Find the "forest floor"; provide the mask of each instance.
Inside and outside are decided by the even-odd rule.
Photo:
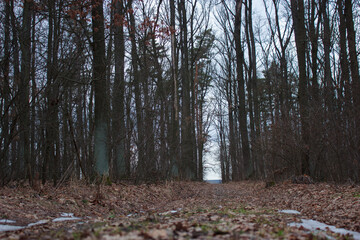
[[[304,219],[311,219],[360,233],[360,185],[342,185],[325,183],[307,184],[295,184],[284,182],[266,188],[264,182],[245,181],[225,184],[216,184],[189,182],[171,182],[154,185],[113,184],[109,186],[102,186],[100,196],[96,186],[72,182],[57,189],[45,185],[41,191],[35,191],[29,187],[11,186],[0,188],[0,224],[8,226],[25,226],[21,230],[0,232],[0,239],[148,239],[327,239],[353,239],[351,235],[342,235],[328,231],[310,231],[304,227],[289,226],[290,223],[300,222]],[[65,213],[71,213],[75,216],[68,215],[68,221],[52,221]],[[299,214],[282,213],[278,210],[298,210]]]

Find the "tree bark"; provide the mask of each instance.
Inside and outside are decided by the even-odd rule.
[[[353,101],[355,121],[355,130],[356,136],[354,146],[355,147],[354,166],[356,169],[353,171],[355,179],[358,179],[360,174],[359,172],[360,168],[360,144],[359,146],[360,140],[360,86],[359,69],[359,65],[357,56],[356,41],[356,33],[354,27],[352,0],[345,0],[345,15],[347,34],[347,39],[349,51],[350,63],[351,76],[352,84]]]
[[[16,17],[14,12],[15,10],[14,4],[14,0],[10,1],[10,8],[12,32],[12,45],[14,49],[13,54],[13,60],[14,82],[14,89],[20,93],[20,89],[21,85],[20,83],[21,79],[20,72],[20,66],[19,55],[20,51],[18,41],[19,43],[18,29],[16,23]],[[25,176],[21,172],[22,170],[21,165],[21,161],[22,161],[19,157],[19,141],[17,137],[19,134],[19,124],[16,123],[14,126],[14,130],[13,139],[11,145],[11,162],[13,163],[11,166],[11,178],[19,179]],[[20,105],[21,105],[20,96],[15,101],[19,106],[19,110],[21,110]],[[13,117],[13,121],[17,121],[19,116]],[[12,112],[16,113],[16,110],[12,108]]]
[[[187,18],[185,0],[180,0],[179,4],[180,18],[181,40],[181,57],[182,79],[182,109],[181,132],[181,157],[182,161],[180,169],[182,179],[191,180],[195,179],[196,175],[196,164],[193,158],[193,149],[192,122],[193,120],[191,115],[190,88],[189,63],[189,59],[188,52],[189,54],[188,43]]]
[[[31,178],[30,159],[30,147],[29,137],[30,115],[29,94],[29,90],[31,58],[31,21],[32,13],[31,15],[32,1],[24,1],[22,29],[20,41],[21,45],[21,71],[19,91],[20,113],[20,143],[19,147],[20,167],[20,171],[18,171],[21,176],[27,176]]]
[[[47,58],[47,85],[46,89],[47,97],[46,130],[46,150],[45,163],[43,167],[43,180],[45,180],[48,172],[51,172],[52,178],[54,182],[54,186],[56,186],[59,175],[59,150],[60,146],[58,145],[59,141],[59,122],[58,118],[59,106],[59,84],[57,78],[57,65],[59,41],[59,27],[60,21],[57,17],[55,0],[51,0],[49,3],[49,30],[48,35]]]
[[[4,26],[5,30],[4,37],[4,53],[3,82],[4,86],[3,87],[3,93],[1,102],[0,106],[4,107],[1,109],[0,107],[2,119],[0,123],[2,128],[0,142],[1,159],[0,160],[1,167],[0,172],[0,183],[5,183],[5,175],[7,175],[8,167],[10,163],[9,160],[9,148],[11,141],[11,135],[9,132],[10,121],[9,115],[10,117],[10,84],[9,80],[10,62],[10,2],[6,0],[5,5],[5,21]],[[2,145],[3,141],[5,143]]]
[[[125,13],[123,4],[123,0],[115,0],[114,28],[115,28],[114,42],[115,46],[115,67],[114,90],[113,105],[113,127],[112,134],[113,132],[114,150],[114,172],[117,179],[120,179],[124,177],[129,176],[126,165],[128,165],[125,161],[125,111],[124,107],[125,79],[124,73],[125,65],[125,50],[124,31],[123,27],[124,23],[124,15]]]
[[[238,83],[239,111],[239,124],[241,136],[242,151],[243,161],[243,166],[244,170],[243,173],[245,179],[248,179],[253,173],[253,169],[252,162],[250,154],[250,148],[248,136],[247,123],[247,114],[245,106],[246,105],[244,79],[243,72],[244,54],[242,49],[241,40],[241,17],[242,3],[240,0],[236,0],[235,26],[234,30],[234,34],[236,57],[236,64],[237,62],[236,71],[237,75],[236,78]],[[237,178],[233,180],[238,180]]]
[[[170,10],[170,22],[171,44],[171,61],[172,83],[173,81],[172,87],[173,91],[172,92],[172,107],[173,105],[172,114],[172,122],[171,127],[172,137],[170,147],[171,167],[170,172],[171,170],[171,176],[175,178],[179,177],[179,146],[178,148],[179,142],[179,115],[178,84],[177,67],[176,44],[176,39],[175,34],[176,30],[175,25],[175,0],[169,0]]]
[[[325,102],[329,111],[330,109],[332,113],[336,110],[334,109],[335,100],[333,87],[331,69],[331,61],[330,57],[331,49],[331,33],[330,22],[328,12],[328,2],[327,0],[323,0],[321,4],[322,9],[323,21],[323,28],[324,32],[323,36],[324,56],[324,71],[325,95]]]
[[[308,96],[307,91],[308,83],[306,71],[306,45],[307,41],[306,34],[304,14],[304,0],[291,0],[291,9],[293,21],[294,30],[295,34],[295,41],[297,52],[298,65],[299,75],[299,87],[298,94],[300,109],[301,133],[302,141],[304,145],[301,160],[301,174],[309,174],[310,169],[309,156],[309,141],[308,102]]]
[[[144,180],[142,173],[144,172],[146,159],[145,158],[145,144],[144,137],[145,139],[144,132],[144,125],[143,106],[141,98],[141,84],[139,64],[139,57],[137,51],[138,51],[135,32],[136,30],[135,18],[133,12],[132,5],[133,1],[131,0],[128,2],[129,6],[129,17],[130,19],[129,32],[131,44],[131,62],[133,74],[133,81],[135,100],[136,121],[137,127],[137,137],[138,135],[137,142],[138,159],[137,168],[137,180]]]
[[[93,79],[95,98],[95,120],[94,147],[95,169],[98,175],[108,175],[109,168],[108,149],[108,107],[106,79],[105,45],[104,30],[103,0],[92,0],[92,10],[93,50]]]

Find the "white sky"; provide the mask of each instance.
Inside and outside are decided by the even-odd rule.
[[[218,155],[218,148],[217,143],[214,142],[215,139],[212,139],[212,146],[209,147],[209,153],[206,153],[204,157],[205,162],[205,169],[204,180],[216,180],[221,179],[221,173],[219,164],[220,164],[218,160],[217,161]],[[263,0],[253,0],[253,18],[254,24],[258,19],[258,17],[264,18],[266,17],[264,5]],[[213,138],[216,138],[216,133],[212,134]]]

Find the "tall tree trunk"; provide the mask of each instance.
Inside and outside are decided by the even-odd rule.
[[[30,159],[30,163],[32,171],[31,175],[34,175],[36,171],[38,174],[38,169],[35,169],[35,165],[37,161],[37,154],[35,154],[35,137],[37,132],[36,125],[35,120],[36,122],[36,110],[37,100],[36,102],[37,95],[36,74],[36,44],[35,40],[36,22],[36,13],[37,12],[33,11],[32,22],[32,33],[31,40],[32,44],[31,63],[31,85],[32,89],[31,92],[32,96],[31,115],[31,123],[30,150],[31,154]]]
[[[340,51],[339,55],[340,63],[340,88],[338,88],[338,95],[344,98],[344,106],[340,106],[343,110],[342,123],[343,127],[348,127],[352,122],[350,116],[350,114],[353,109],[352,98],[351,94],[350,81],[349,64],[347,48],[346,37],[346,22],[344,10],[344,0],[338,0],[337,5],[339,17],[339,30],[340,36],[339,43]],[[343,175],[343,170],[342,172],[343,164],[339,157],[338,159],[339,175],[339,181]],[[343,104],[341,100],[341,105]],[[347,137],[343,135],[342,137]]]
[[[172,136],[170,145],[171,169],[170,169],[172,177],[179,177],[179,146],[178,148],[179,142],[179,109],[178,90],[177,67],[176,46],[176,42],[175,31],[176,33],[175,24],[175,0],[169,0],[170,10],[170,22],[171,44],[171,61],[172,83],[173,81],[172,87],[173,91],[172,92],[172,113],[171,136]]]
[[[253,163],[255,174],[261,174],[259,171],[261,168],[260,156],[261,148],[259,140],[260,132],[260,115],[258,94],[257,79],[256,56],[256,52],[255,39],[253,30],[252,13],[252,0],[245,1],[246,7],[245,15],[246,17],[246,37],[248,46],[249,62],[249,85],[248,89],[249,93],[249,104],[251,103],[252,107],[253,108],[249,110],[252,112],[251,126],[252,134],[251,144],[252,143]]]
[[[15,10],[14,4],[14,0],[11,0],[10,2],[11,12],[10,10],[11,17],[12,33],[13,36],[12,41],[12,45],[14,49],[13,54],[13,60],[14,82],[14,90],[20,92],[20,86],[21,88],[20,80],[21,82],[20,70],[19,53],[20,53],[18,41],[19,41],[18,33],[18,29],[16,23],[16,17],[14,12]],[[11,145],[11,162],[13,163],[11,166],[11,178],[24,178],[21,172],[20,163],[22,160],[18,157],[19,153],[19,142],[18,138],[13,138]],[[17,123],[14,127],[14,136],[19,136],[19,126]],[[20,98],[17,98],[15,101],[20,107],[21,103]],[[14,114],[16,111],[15,109],[10,109]],[[12,120],[17,122],[17,116]]]
[[[199,139],[196,135],[200,136],[200,134],[197,130],[197,124],[199,124],[196,114],[197,115],[196,111],[199,109],[197,95],[197,87],[196,89],[197,81],[197,76],[194,76],[197,74],[195,69],[198,61],[197,56],[195,56],[194,35],[195,35],[194,30],[194,17],[195,19],[194,13],[197,5],[197,1],[194,1],[191,7],[191,13],[189,17],[190,23],[190,34],[189,38],[190,52],[189,76],[190,90],[192,94],[190,94],[190,108],[191,122],[190,120],[191,130],[192,148],[193,154],[192,159],[194,166],[195,179],[199,180],[199,169],[198,169],[200,161],[201,161],[198,154],[198,151],[200,147]],[[183,21],[187,19],[187,16],[183,15],[184,16]],[[184,10],[186,12],[186,6]]]
[[[59,42],[59,27],[60,21],[57,17],[56,9],[55,0],[51,0],[49,3],[49,25],[47,53],[47,103],[46,126],[46,155],[45,164],[43,167],[43,171],[44,181],[46,178],[47,172],[52,172],[52,177],[55,185],[57,184],[57,180],[59,176],[60,165],[59,164],[59,151],[60,147],[58,144],[59,132],[59,122],[58,118],[59,106],[59,84],[56,78],[57,72],[57,65]]]
[[[95,120],[94,147],[95,169],[98,175],[108,175],[109,168],[108,149],[108,113],[108,101],[106,81],[106,71],[105,48],[104,25],[103,0],[92,0],[92,7],[93,53],[93,79],[95,98]]]
[[[318,50],[319,34],[320,26],[322,15],[322,11],[317,9],[321,8],[320,7],[320,3],[318,4],[315,0],[311,0],[310,5],[308,8],[309,21],[308,26],[309,37],[311,48],[310,56],[311,62],[311,86],[309,86],[309,91],[311,95],[311,106],[309,103],[309,117],[311,117],[311,125],[309,125],[309,161],[310,165],[309,168],[309,172],[311,176],[315,177],[315,173],[322,169],[319,165],[319,150],[322,148],[318,145],[320,144],[322,132],[321,123],[322,119],[318,112],[321,112],[322,106],[319,90],[318,75]]]
[[[352,84],[353,101],[354,105],[355,127],[355,134],[356,138],[353,145],[355,148],[355,154],[353,162],[356,169],[353,171],[354,175],[354,179],[359,179],[360,163],[360,102],[360,86],[359,69],[359,65],[357,56],[356,41],[356,35],[354,27],[352,0],[345,0],[345,12],[347,35],[348,47],[349,49],[350,65]]]
[[[317,5],[317,4],[315,0],[311,0],[311,5],[309,8],[310,13],[309,30],[309,37],[311,45],[311,67],[312,77],[311,82],[312,84],[311,89],[312,97],[315,101],[315,103],[319,103],[319,94],[318,73],[318,51],[319,25],[321,21],[322,16],[321,14],[321,10],[316,13]],[[318,20],[316,23],[316,16],[317,14]],[[315,25],[317,22],[317,26],[315,26]]]
[[[162,179],[166,178],[168,176],[169,166],[169,159],[167,145],[172,143],[170,139],[169,143],[167,140],[169,140],[166,136],[166,125],[169,119],[166,101],[166,90],[164,86],[163,71],[160,61],[160,56],[157,43],[155,37],[151,37],[153,63],[156,71],[155,78],[156,76],[157,82],[158,94],[154,101],[156,109],[158,104],[160,109],[159,112],[160,115],[158,119],[160,131],[159,138],[160,143],[159,144],[158,154],[159,156],[159,168],[157,169]],[[158,22],[158,18],[161,5],[163,0],[160,0],[157,6],[157,11],[156,15],[155,26]],[[156,32],[156,28],[155,27],[151,29],[150,34],[155,36]],[[156,144],[154,139],[154,145]],[[153,117],[156,123],[155,118]]]
[[[243,174],[246,179],[250,177],[253,173],[253,169],[252,162],[250,154],[250,149],[248,136],[247,123],[247,114],[245,106],[246,105],[245,98],[245,91],[243,71],[244,55],[242,48],[241,41],[241,17],[242,3],[240,0],[236,0],[235,26],[234,29],[235,49],[236,53],[236,64],[237,62],[236,70],[237,76],[236,78],[238,83],[239,111],[239,125],[241,136],[242,151],[243,161],[243,167],[244,169]]]
[[[145,155],[146,157],[139,176],[143,176],[147,180],[156,179],[157,174],[156,163],[155,149],[154,128],[154,118],[152,112],[153,108],[152,99],[149,93],[150,85],[149,79],[150,77],[150,60],[146,49],[147,49],[146,45],[147,43],[148,33],[146,33],[140,44],[140,47],[142,52],[141,59],[142,59],[141,64],[140,73],[141,73],[143,93],[144,103],[143,107],[144,109],[144,141]]]
[[[307,89],[308,83],[306,71],[306,46],[307,42],[305,26],[304,11],[304,0],[291,0],[291,9],[293,21],[294,30],[295,34],[295,42],[297,51],[297,55],[299,71],[299,88],[298,93],[299,99],[300,111],[301,131],[302,141],[304,145],[301,160],[301,174],[309,174],[310,167],[309,158],[309,138],[308,105],[308,98]]]
[[[19,149],[20,165],[19,172],[20,176],[27,176],[31,178],[30,159],[30,150],[29,135],[30,117],[29,94],[29,90],[31,59],[31,21],[32,13],[31,15],[32,1],[25,1],[23,9],[23,18],[21,36],[20,40],[21,46],[21,74],[19,90],[20,116],[20,142]]]
[[[335,98],[333,90],[332,76],[331,71],[331,61],[330,57],[331,49],[331,33],[330,22],[328,12],[328,2],[327,0],[323,0],[321,4],[322,9],[323,21],[323,35],[324,57],[324,72],[325,94],[325,102],[329,111],[334,112],[335,102],[334,103]]]
[[[124,62],[125,58],[125,50],[124,31],[123,27],[124,23],[124,15],[125,13],[123,4],[123,0],[115,0],[114,28],[115,28],[114,42],[115,46],[115,73],[113,95],[113,102],[112,100],[113,108],[113,127],[112,134],[113,132],[114,152],[114,162],[113,170],[117,179],[129,176],[129,172],[126,171],[125,152],[125,111],[124,107],[125,82],[124,72],[125,66]]]
[[[240,180],[239,171],[239,164],[237,156],[236,145],[236,133],[234,125],[236,125],[236,122],[234,118],[234,111],[236,111],[233,94],[232,95],[233,89],[232,78],[232,71],[230,63],[231,60],[229,55],[229,58],[228,77],[226,85],[227,85],[226,89],[227,93],[228,108],[229,128],[229,150],[230,158],[232,169],[232,180],[236,181]]]
[[[110,12],[110,27],[109,40],[107,44],[106,55],[106,92],[108,104],[107,102],[106,105],[109,108],[105,111],[108,112],[107,123],[107,130],[108,128],[111,132],[111,121],[113,118],[110,106],[110,104],[112,97],[110,91],[111,77],[113,65],[113,41],[115,33],[114,32],[113,20],[114,18],[114,11],[115,11],[113,3],[110,4],[112,4]],[[108,141],[107,139],[108,144],[109,174],[110,177],[114,179],[113,177],[114,175],[114,161],[113,157],[114,143],[112,139],[113,135],[109,131],[108,136]]]
[[[4,37],[4,53],[3,82],[4,86],[3,87],[2,103],[0,105],[4,108],[0,109],[0,113],[3,117],[0,123],[2,128],[0,142],[1,159],[0,160],[1,167],[0,172],[0,183],[5,183],[5,173],[7,176],[9,163],[9,147],[11,139],[11,134],[9,133],[10,117],[9,119],[10,113],[10,84],[9,80],[10,62],[10,2],[6,0],[5,5],[5,21],[4,26],[5,30]],[[4,143],[2,146],[2,141]]]
[[[141,84],[139,64],[139,57],[137,51],[137,45],[135,32],[136,30],[135,18],[133,12],[134,11],[129,11],[130,17],[129,33],[131,41],[131,59],[133,74],[133,82],[135,98],[136,121],[137,127],[137,137],[138,135],[137,144],[138,158],[137,173],[140,176],[137,176],[137,180],[144,180],[142,175],[140,174],[144,172],[146,159],[145,158],[144,123],[143,110],[143,106],[141,98]],[[128,3],[129,8],[132,9],[132,5],[133,1],[131,0]]]
[[[55,140],[54,139],[54,131],[58,130],[54,128],[53,123],[51,117],[56,116],[54,110],[57,106],[56,98],[52,92],[53,84],[53,73],[52,75],[53,69],[52,63],[53,45],[53,35],[54,15],[54,11],[55,3],[53,0],[48,2],[48,8],[49,15],[48,24],[48,31],[47,54],[47,82],[45,91],[46,91],[47,104],[46,108],[47,114],[46,112],[45,128],[46,133],[45,152],[45,157],[42,168],[43,180],[44,184],[48,177],[49,165],[55,158],[54,153],[55,146],[54,145]],[[51,169],[54,171],[56,169]]]
[[[195,178],[196,172],[196,163],[194,163],[193,152],[192,123],[193,120],[191,114],[190,91],[189,60],[188,38],[186,9],[185,0],[180,0],[179,4],[181,31],[181,57],[182,79],[182,109],[181,132],[181,157],[182,161],[181,166],[181,174],[183,179],[191,180]]]

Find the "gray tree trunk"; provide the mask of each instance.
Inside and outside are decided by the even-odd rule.
[[[19,127],[20,133],[19,154],[19,158],[20,164],[18,173],[19,173],[21,177],[26,176],[31,177],[30,160],[30,147],[29,136],[30,116],[29,93],[30,74],[31,60],[31,18],[32,16],[31,11],[31,7],[32,3],[29,1],[25,1],[23,9],[23,18],[21,35],[20,39],[21,53],[21,70],[19,92],[19,110],[20,114],[19,118],[20,120]]]
[[[304,14],[304,4],[303,0],[291,0],[291,9],[293,21],[294,30],[295,34],[295,40],[297,52],[298,65],[299,69],[299,88],[298,93],[300,109],[301,133],[303,145],[304,145],[303,150],[301,164],[301,174],[309,174],[310,169],[309,156],[309,138],[308,105],[308,95],[307,93],[308,83],[306,71],[306,45],[307,41],[306,34]]]
[[[105,46],[104,27],[103,0],[92,0],[92,19],[93,41],[93,81],[95,97],[95,106],[94,147],[95,168],[97,175],[108,175],[109,168],[108,149],[108,108],[106,77]]]
[[[125,50],[124,31],[123,27],[124,23],[124,16],[125,12],[122,0],[117,0],[119,1],[115,1],[115,14],[114,23],[115,33],[114,37],[115,51],[115,73],[113,93],[113,102],[112,100],[113,108],[113,123],[112,128],[113,126],[112,134],[113,132],[114,152],[114,162],[113,170],[117,179],[119,179],[127,176],[130,174],[125,159],[125,111],[124,107],[125,82],[124,72],[125,66],[124,62],[125,58]]]
[[[246,108],[244,79],[243,72],[244,54],[242,49],[241,38],[241,17],[242,3],[240,0],[236,0],[235,26],[234,30],[234,34],[236,57],[236,64],[237,62],[236,71],[237,75],[236,78],[238,83],[239,113],[239,125],[241,136],[242,151],[243,163],[243,174],[245,179],[249,178],[253,173],[253,166],[250,154],[250,149],[248,133],[247,124],[247,113]],[[238,180],[237,178],[232,180]]]

